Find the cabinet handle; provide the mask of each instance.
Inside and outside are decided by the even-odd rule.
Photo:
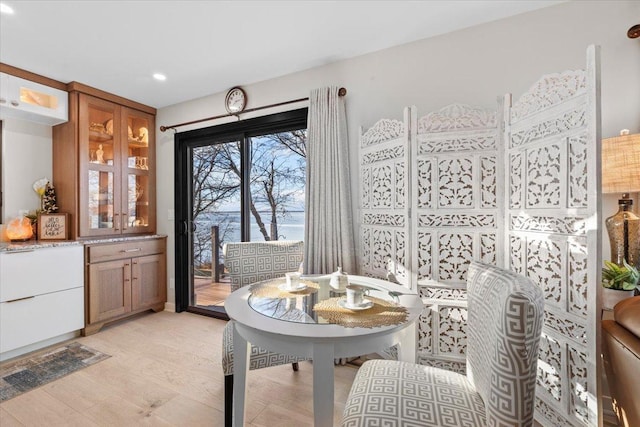
[[[23,253],[30,252],[34,252],[34,249],[20,249],[16,250],[10,250],[3,253],[7,255],[12,254]]]
[[[18,101],[13,100],[12,102],[11,100],[11,105],[15,107],[18,107],[20,105]]]
[[[119,251],[122,253],[125,253],[138,252],[142,250],[142,248],[134,248],[132,249],[128,249]]]
[[[127,229],[127,215],[126,213],[122,213],[122,219],[121,221],[122,229],[125,230]]]
[[[35,298],[35,296],[28,296],[30,297],[25,297],[12,300],[6,301],[6,303],[11,303],[26,300]]]
[[[0,103],[5,104],[6,104],[7,100],[4,98],[0,98]]]
[[[120,214],[116,213],[114,215],[114,231],[119,231],[120,227],[119,219],[119,215]]]

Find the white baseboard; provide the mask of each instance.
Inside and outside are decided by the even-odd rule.
[[[167,302],[165,304],[165,311],[175,312],[175,303]]]

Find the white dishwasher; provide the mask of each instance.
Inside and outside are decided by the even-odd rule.
[[[0,251],[0,360],[6,359],[7,352],[20,353],[19,349],[25,347],[29,351],[38,347],[34,344],[42,342],[44,346],[49,345],[47,341],[68,333],[78,331],[84,327],[84,289],[83,246],[79,244],[48,247],[36,247],[32,249]]]

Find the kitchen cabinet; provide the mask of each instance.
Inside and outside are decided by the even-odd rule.
[[[59,209],[72,214],[71,238],[81,238],[154,233],[156,228],[155,169],[155,109],[72,82],[69,86],[70,113],[69,122],[53,128],[53,182],[56,187]]]
[[[166,237],[150,237],[116,242],[85,244],[87,310],[84,334],[89,335],[98,331],[105,323],[124,318],[137,313],[151,309],[155,311],[163,311],[166,300]]]
[[[0,73],[0,119],[11,117],[35,122],[47,125],[55,125],[66,122],[68,118],[68,96],[67,92],[5,73]]]
[[[21,348],[33,345],[62,335],[81,330],[84,326],[84,291],[83,246],[78,244],[74,245],[4,251],[0,252],[0,347],[1,359],[13,357],[18,354],[4,357],[12,352],[20,352]]]

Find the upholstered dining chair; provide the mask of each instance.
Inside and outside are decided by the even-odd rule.
[[[298,271],[302,262],[304,249],[302,241],[269,241],[267,242],[238,242],[228,243],[223,246],[224,263],[230,277],[232,291],[244,286],[260,281],[284,276],[288,272]],[[232,423],[233,389],[233,321],[229,321],[225,327],[223,334],[222,359],[222,365],[225,378],[225,426],[230,427]],[[249,370],[264,368],[291,363],[294,371],[298,371],[298,362],[306,359],[299,358],[267,351],[255,346],[251,346]]]
[[[544,310],[543,292],[527,278],[504,269],[473,261],[470,265],[467,278],[468,304],[468,323],[466,375],[428,366],[388,360],[374,360],[365,362],[360,368],[352,385],[345,408],[342,426],[349,427],[378,425],[393,426],[532,426],[533,422],[537,362]]]

